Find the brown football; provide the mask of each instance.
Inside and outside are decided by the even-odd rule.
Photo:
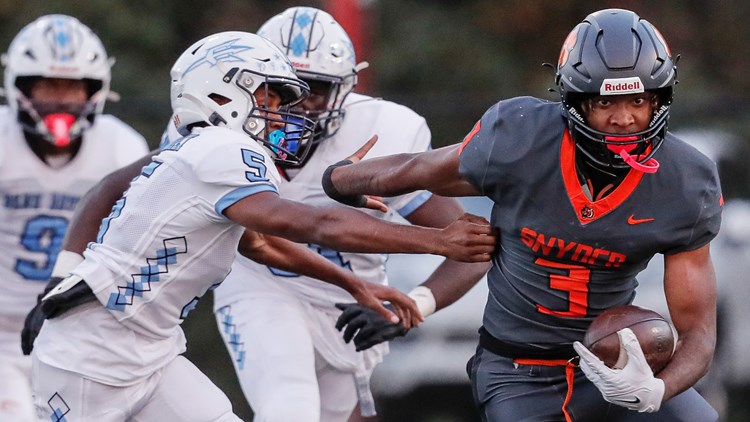
[[[593,320],[585,335],[583,344],[607,365],[612,368],[621,368],[627,363],[627,356],[624,351],[620,356],[620,344],[617,332],[626,327],[633,331],[654,374],[658,373],[667,365],[673,354],[675,342],[674,332],[670,323],[656,312],[633,305],[628,305],[608,309]]]

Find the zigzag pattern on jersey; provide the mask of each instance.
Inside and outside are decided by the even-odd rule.
[[[226,337],[232,355],[237,364],[237,368],[240,370],[244,369],[245,353],[244,342],[240,342],[240,334],[237,333],[237,326],[233,322],[233,317],[231,314],[231,306],[220,307],[218,311],[222,318],[221,324],[223,328],[223,333]]]
[[[130,275],[132,280],[124,286],[118,286],[118,293],[111,293],[106,307],[111,310],[124,311],[126,306],[133,304],[136,297],[143,297],[144,293],[151,291],[151,283],[155,283],[160,281],[160,275],[165,274],[169,272],[169,265],[177,263],[177,255],[187,253],[187,248],[186,238],[184,236],[162,240],[163,248],[157,249],[154,257],[146,259],[147,265],[142,267],[140,273]]]

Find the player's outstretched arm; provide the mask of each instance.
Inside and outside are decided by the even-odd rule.
[[[392,288],[362,281],[354,275],[351,271],[347,271],[301,245],[282,238],[261,234],[257,232],[246,230],[240,241],[238,249],[242,255],[258,263],[275,267],[283,270],[308,276],[339,286],[349,292],[359,304],[375,311],[386,320],[394,323],[401,322],[407,327],[417,326],[422,320],[414,301],[402,292]],[[384,300],[392,303],[394,312],[388,309],[383,304]]]
[[[420,253],[435,254],[466,262],[488,262],[495,246],[495,235],[486,219],[466,213],[444,229],[427,228],[386,222],[353,209],[338,207],[316,207],[293,201],[285,200],[271,192],[262,192],[247,197],[228,207],[224,212],[225,216],[251,230],[284,238],[297,242],[315,243],[341,251],[364,253]]]
[[[397,154],[370,159],[361,160],[378,139],[376,135],[354,154],[341,162],[332,165],[324,174],[322,184],[327,194],[340,202],[363,207],[361,195],[393,196],[424,189],[445,196],[475,196],[481,194],[460,176],[459,169],[459,144],[452,145],[426,152]],[[356,205],[351,202],[361,202]]]

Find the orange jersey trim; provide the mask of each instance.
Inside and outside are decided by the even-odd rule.
[[[590,200],[583,190],[579,181],[575,161],[576,147],[569,131],[565,130],[561,147],[561,170],[564,183],[569,199],[580,223],[585,225],[606,215],[623,203],[633,192],[643,177],[643,172],[630,170],[624,180],[610,193],[605,197],[595,201]]]

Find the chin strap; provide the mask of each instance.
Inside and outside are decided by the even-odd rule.
[[[638,161],[642,159],[642,155],[632,156],[629,152],[633,150],[636,146],[635,144],[627,144],[623,145],[615,144],[607,144],[607,149],[621,157],[625,163],[632,167],[632,168],[645,173],[656,173],[660,165],[654,158],[650,158],[643,163]],[[607,141],[623,142],[639,140],[637,136],[616,137],[612,136],[608,136],[604,138]]]
[[[637,162],[641,157],[640,155],[635,157],[629,154],[623,149],[617,153],[625,162],[633,168],[639,171],[646,173],[656,173],[659,167],[659,163],[654,159],[650,158],[644,163]]]

